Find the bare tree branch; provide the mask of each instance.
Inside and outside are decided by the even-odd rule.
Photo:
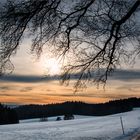
[[[36,52],[37,55],[40,56],[44,46],[52,46],[53,52],[59,56],[67,57],[68,62],[63,68],[63,83],[70,80],[72,74],[76,74],[78,78],[77,82],[75,85],[76,89],[82,86],[85,86],[87,82],[106,83],[108,76],[117,66],[121,64],[122,59],[127,59],[133,51],[134,56],[139,55],[140,49],[140,26],[137,17],[140,11],[140,0],[135,0],[133,1],[127,0],[79,0],[75,1],[71,0],[70,1],[64,0],[38,0],[40,1],[32,0],[20,1],[8,0],[6,4],[1,7],[0,18],[0,34],[1,38],[0,55],[0,70],[2,74],[6,71],[5,67],[7,62],[10,62],[10,56],[15,53],[25,35],[30,35],[33,39],[32,48],[32,52]],[[131,52],[127,47],[134,42],[131,48]],[[12,69],[14,67],[11,65]]]

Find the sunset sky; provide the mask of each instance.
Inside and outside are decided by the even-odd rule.
[[[69,101],[81,101],[93,103],[105,102],[111,100],[133,97],[140,97],[140,59],[138,58],[136,59],[136,63],[132,65],[128,64],[122,64],[121,69],[117,70],[108,80],[105,89],[101,86],[98,88],[94,83],[91,85],[87,85],[87,88],[78,92],[79,93],[74,93],[73,85],[75,81],[74,80],[70,82],[69,86],[61,85],[58,80],[48,80],[44,77],[48,75],[52,76],[56,74],[60,75],[61,64],[58,60],[58,58],[53,57],[49,50],[49,49],[46,45],[46,48],[38,60],[36,55],[31,53],[31,38],[26,37],[22,42],[16,54],[12,56],[11,61],[14,65],[14,69],[12,73],[6,76],[0,77],[0,102],[4,103],[13,104],[44,104],[60,102]],[[0,1],[5,3],[5,0]],[[129,47],[131,48],[131,44]]]
[[[93,103],[101,102],[105,102],[111,100],[123,98],[134,97],[140,97],[140,66],[138,60],[133,67],[128,66],[122,67],[123,68],[112,75],[107,82],[105,91],[102,86],[98,88],[94,85],[88,85],[87,89],[77,92],[79,93],[74,94],[73,84],[72,80],[69,86],[60,85],[60,81],[52,81],[45,79],[44,81],[43,78],[44,76],[50,74],[51,76],[55,74],[59,74],[60,69],[60,65],[55,58],[50,58],[49,52],[42,55],[40,59],[37,59],[34,55],[30,53],[30,49],[31,41],[27,39],[25,39],[21,46],[16,55],[12,57],[12,62],[15,67],[13,73],[5,77],[1,77],[0,92],[0,102],[4,103],[15,104],[44,104],[60,102],[67,101],[81,101]]]

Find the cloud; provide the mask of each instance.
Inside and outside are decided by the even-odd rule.
[[[45,82],[53,81],[55,80],[59,80],[60,78],[60,76],[38,76],[22,75],[4,75],[6,76],[1,76],[0,79],[0,81],[14,82],[27,83]],[[132,70],[117,70],[113,72],[109,77],[110,80],[118,80],[125,81],[136,80],[140,80],[140,71]],[[74,80],[78,79],[78,76],[80,75],[76,74],[75,75],[71,75],[71,79]]]
[[[133,70],[117,70],[113,73],[112,74],[110,77],[110,79],[117,80],[125,81],[132,80],[140,80],[140,69],[139,71]]]
[[[5,90],[3,91],[7,90],[10,90],[12,88],[8,86],[2,86],[1,85],[0,90]]]
[[[12,96],[10,94],[2,93],[0,93],[0,97],[2,97],[5,96],[3,97],[8,96]]]
[[[52,79],[49,77],[45,77],[45,78],[42,76],[32,76],[28,75],[30,76],[20,75],[4,75],[6,76],[1,76],[0,79],[0,81],[14,82],[27,83],[33,83],[38,82],[49,81]]]
[[[128,90],[129,92],[140,93],[140,84],[126,84],[128,85],[123,85],[116,88],[118,90]]]
[[[25,87],[21,89],[20,92],[28,92],[34,89],[31,87]]]

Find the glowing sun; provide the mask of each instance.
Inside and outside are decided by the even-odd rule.
[[[41,66],[42,64],[44,71],[45,69],[45,74],[47,72],[48,75],[55,75],[60,74],[60,63],[54,58],[47,59],[43,58],[45,59],[41,59]]]

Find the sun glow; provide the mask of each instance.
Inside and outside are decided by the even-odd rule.
[[[60,68],[61,70],[59,61],[54,58],[47,58],[49,59],[44,58],[42,59],[41,60],[41,64],[43,68],[43,69],[45,72],[45,74],[50,75],[56,75],[60,74]]]

